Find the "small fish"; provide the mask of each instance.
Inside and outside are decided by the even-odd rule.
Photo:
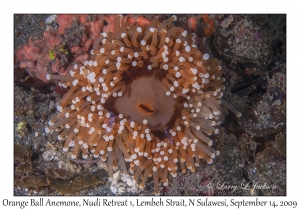
[[[171,145],[174,141],[170,135],[168,131],[168,128],[170,127],[168,127],[164,129],[165,134],[170,144],[171,142]]]
[[[112,129],[112,127],[114,124],[116,119],[116,115],[114,113],[110,112],[110,118],[108,120],[106,130],[109,134],[110,133]]]

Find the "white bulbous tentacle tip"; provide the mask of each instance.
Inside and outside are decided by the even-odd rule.
[[[219,129],[215,129],[214,133],[215,131],[215,134],[217,134],[219,133]]]
[[[49,74],[47,74],[46,77],[47,80],[51,80],[51,75]]]
[[[208,55],[210,54],[203,54],[203,58],[204,60],[208,60],[210,56]]]
[[[173,21],[177,21],[177,16],[176,15],[172,15]]]
[[[44,129],[46,133],[50,133],[50,129],[47,127]]]

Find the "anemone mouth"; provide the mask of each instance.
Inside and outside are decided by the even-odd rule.
[[[145,115],[153,115],[155,113],[155,109],[152,106],[152,105],[146,102],[141,102],[137,104],[137,107],[140,112]]]

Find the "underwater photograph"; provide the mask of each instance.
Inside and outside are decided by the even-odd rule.
[[[13,15],[14,27],[14,161],[14,196],[188,196],[287,196],[286,140],[286,14],[15,14]]]

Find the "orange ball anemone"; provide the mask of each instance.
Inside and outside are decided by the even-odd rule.
[[[161,23],[156,19],[146,26],[126,23],[120,24],[121,16],[117,16],[114,25],[114,32],[104,33],[95,41],[91,54],[91,58],[81,66],[76,64],[70,74],[65,76],[55,75],[47,75],[47,79],[61,80],[58,85],[69,88],[57,107],[59,113],[49,121],[49,126],[44,129],[48,133],[59,127],[63,129],[57,139],[65,141],[63,150],[68,151],[70,142],[74,141],[72,152],[72,158],[78,158],[79,153],[85,159],[92,155],[96,158],[100,157],[108,163],[109,180],[112,180],[113,172],[119,166],[127,176],[129,167],[130,173],[134,173],[134,179],[141,178],[140,187],[144,187],[148,177],[153,177],[155,194],[159,194],[159,180],[167,187],[169,173],[175,178],[179,167],[183,173],[188,169],[194,172],[202,159],[211,164],[219,152],[212,148],[213,142],[208,136],[220,133],[216,127],[220,124],[221,107],[220,107],[223,87],[222,69],[216,58],[210,59],[208,54],[202,54],[195,44],[195,34],[188,34],[182,27],[175,27],[172,22],[177,20],[175,15]]]

